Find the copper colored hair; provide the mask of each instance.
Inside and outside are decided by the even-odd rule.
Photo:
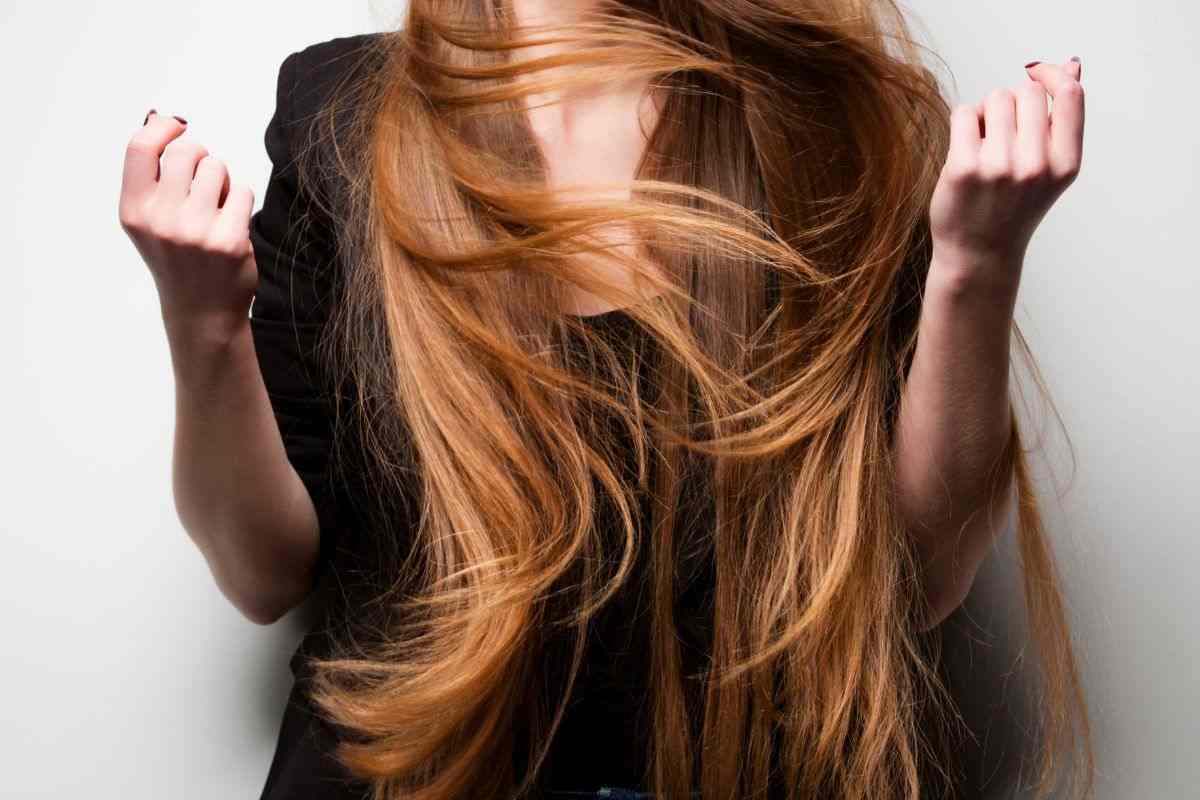
[[[912,357],[930,248],[927,210],[949,143],[949,108],[896,3],[846,0],[610,0],[571,27],[516,27],[503,0],[412,0],[403,26],[372,39],[362,63],[315,121],[302,164],[305,181],[337,177],[340,258],[346,277],[322,355],[353,382],[361,451],[371,456],[373,497],[414,499],[416,528],[379,521],[380,586],[330,656],[313,660],[312,700],[344,734],[336,755],[352,773],[372,783],[375,800],[528,797],[580,665],[588,622],[630,576],[640,537],[649,537],[653,738],[648,783],[668,799],[699,789],[707,800],[762,797],[771,781],[796,798],[915,800],[953,770],[945,733],[961,723],[938,670],[937,632],[921,631],[927,612],[911,537],[897,513],[891,447],[900,395]],[[996,502],[1014,490],[1025,603],[1040,670],[1041,797],[1049,793],[1069,758],[1080,794],[1092,793],[1092,750],[1085,705],[1056,572],[1013,408],[1014,430],[996,472]],[[566,200],[552,189],[523,102],[529,95],[641,77],[662,101],[628,200]],[[684,674],[674,612],[683,550],[712,559],[711,654],[701,675]],[[633,348],[563,310],[573,288],[622,306],[650,345]],[[570,44],[560,55],[529,57],[527,45]],[[565,683],[546,679],[550,654],[562,654]],[[615,282],[603,264],[620,264],[636,282]],[[710,499],[715,517],[697,514],[694,498]]]

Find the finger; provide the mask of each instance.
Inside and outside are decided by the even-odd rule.
[[[190,188],[187,200],[188,204],[215,214],[218,209],[229,182],[228,170],[223,162],[209,155],[201,159],[197,165],[194,179]]]
[[[242,184],[232,184],[223,207],[218,214],[213,234],[222,240],[232,242],[247,238],[249,234],[249,223],[254,203],[254,192],[249,186]]]
[[[990,92],[984,103],[985,123],[985,144],[990,141],[995,144],[1006,146],[1015,138],[1016,130],[1016,116],[1015,99],[1012,92],[1005,88],[998,88]]]
[[[159,182],[159,194],[163,197],[180,203],[187,197],[196,174],[196,169],[201,159],[208,155],[207,149],[195,142],[178,139],[168,145],[161,160],[161,176]]]
[[[160,169],[159,160],[168,144],[180,136],[186,129],[186,125],[174,117],[161,115],[151,112],[142,128],[131,137],[126,150],[122,179],[122,198],[134,202],[142,201],[156,188]]]
[[[982,141],[982,133],[981,129],[983,117],[979,105],[963,105],[955,106],[951,116],[951,129],[950,158],[957,160],[961,163],[976,160]]]
[[[1028,73],[1046,89],[1053,101],[1050,116],[1050,157],[1057,171],[1063,174],[1077,170],[1081,159],[1085,111],[1084,94],[1082,86],[1064,66],[1042,63],[1029,68]]]
[[[1010,90],[1003,88],[998,88],[989,93],[984,102],[985,130],[978,163],[979,171],[986,179],[999,179],[1010,174],[1013,166],[1013,154],[1016,131],[1016,121],[1015,98]]]
[[[1016,143],[1016,155],[1024,167],[1038,171],[1045,166],[1048,156],[1049,121],[1047,101],[1048,97],[1042,85],[1031,79],[1016,91],[1017,128]]]

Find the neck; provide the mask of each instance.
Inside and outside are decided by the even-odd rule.
[[[578,20],[599,4],[596,0],[512,0],[513,15],[520,25],[568,24]]]
[[[557,26],[568,26],[583,20],[601,5],[601,0],[512,0],[511,9],[513,22],[520,28],[548,25]],[[530,105],[553,103],[557,106],[538,108],[535,115],[541,120],[558,120],[566,111],[566,106],[587,100],[598,91],[594,88],[585,90],[555,90],[529,95],[525,102]],[[570,52],[573,46],[570,42],[553,42],[524,48],[514,57],[520,60],[530,60]],[[533,79],[555,77],[568,68],[558,67],[542,71]],[[541,34],[533,33],[539,39]]]

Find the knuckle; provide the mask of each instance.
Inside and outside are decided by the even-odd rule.
[[[210,154],[205,154],[200,161],[199,166],[207,170],[211,170],[216,174],[221,174],[227,171],[227,165],[220,159]]]
[[[993,156],[982,161],[978,169],[980,182],[990,185],[1003,185],[1013,181],[1013,169],[1010,159],[1004,156]]]
[[[1083,97],[1084,91],[1082,84],[1074,80],[1068,80],[1058,89],[1058,97],[1068,99],[1078,99]]]
[[[133,203],[122,200],[118,206],[118,220],[122,228],[129,232],[140,232],[146,226],[146,219],[144,213],[139,209],[135,207]]]
[[[159,213],[152,216],[145,227],[152,238],[167,243],[177,243],[180,231],[176,221],[163,214]]]
[[[128,233],[142,233],[144,230],[144,221],[137,215],[130,212],[119,211],[118,216],[118,220],[121,228]]]
[[[1048,165],[1044,159],[1037,158],[1026,161],[1015,167],[1013,171],[1013,178],[1016,183],[1023,185],[1038,185],[1046,181],[1050,176]]]
[[[232,259],[238,258],[244,254],[244,242],[221,234],[216,234],[210,236],[206,242],[205,247],[208,251],[216,255]]]
[[[149,217],[147,231],[152,238],[165,244],[178,247],[186,247],[194,240],[194,233],[191,229],[188,221],[180,212],[178,207],[156,209]]]
[[[977,161],[965,158],[955,158],[948,161],[945,166],[944,171],[947,179],[954,184],[962,186],[972,185],[978,181],[979,176],[978,172],[979,166]]]
[[[154,146],[148,138],[143,133],[138,133],[133,136],[126,145],[126,154],[131,157],[152,156],[157,155]]]
[[[1016,96],[1023,99],[1036,101],[1044,98],[1045,92],[1039,84],[1033,83],[1019,87],[1016,91]]]
[[[1064,158],[1060,163],[1056,164],[1052,172],[1052,177],[1059,182],[1069,182],[1075,179],[1079,174],[1081,167],[1080,158]]]
[[[990,91],[987,97],[988,102],[993,103],[1003,103],[1012,100],[1013,96],[1011,90],[1004,87],[998,87]]]
[[[254,193],[252,188],[245,184],[234,184],[229,191],[229,198],[244,206],[252,207],[254,200]]]
[[[197,249],[205,249],[207,241],[207,225],[196,221],[185,221],[178,226],[176,234],[175,243],[186,248]]]
[[[197,143],[180,139],[176,139],[169,143],[165,149],[164,154],[164,158],[185,160],[187,159],[198,160],[207,156],[208,152],[205,147]]]

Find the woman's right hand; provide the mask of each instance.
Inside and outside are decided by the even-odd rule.
[[[249,236],[249,224],[254,202],[253,190],[247,185],[231,184],[227,168],[201,145],[180,138],[187,123],[175,117],[159,115],[152,111],[141,129],[133,135],[126,149],[119,206],[119,221],[150,270],[156,284],[164,319],[169,331],[178,330],[224,333],[245,325],[257,283],[258,275]]]

